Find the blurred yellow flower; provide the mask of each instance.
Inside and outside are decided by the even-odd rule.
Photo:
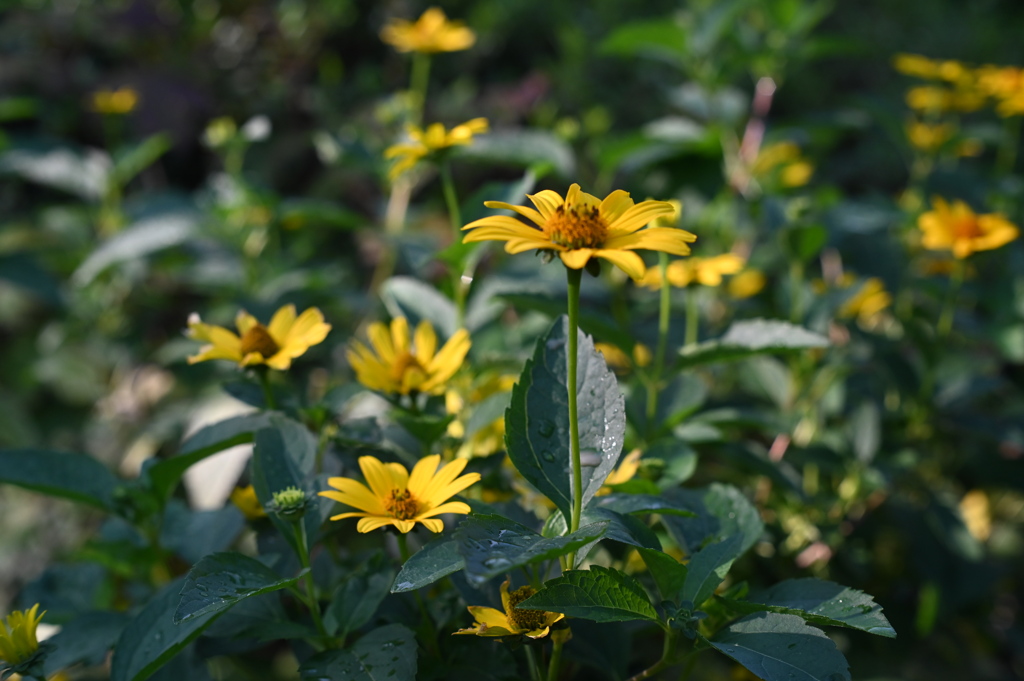
[[[485,606],[467,606],[475,620],[473,626],[452,633],[457,634],[464,634],[493,637],[508,636],[525,636],[532,639],[538,639],[548,635],[552,625],[563,619],[564,615],[540,610],[523,610],[516,606],[537,593],[536,589],[528,585],[521,587],[509,593],[508,588],[510,583],[507,579],[501,586],[500,590],[504,612]]]
[[[277,310],[266,327],[245,311],[239,311],[235,321],[238,334],[222,327],[202,323],[198,314],[194,313],[189,318],[187,335],[192,338],[207,343],[198,354],[187,358],[190,364],[213,359],[225,359],[237,362],[240,366],[265,365],[274,369],[285,370],[290,367],[292,360],[302,355],[312,346],[321,343],[326,337],[331,328],[318,308],[309,308],[297,317],[295,306],[289,304]]]
[[[114,90],[104,89],[98,90],[92,94],[92,109],[99,113],[109,115],[124,115],[134,111],[140,98],[136,90],[126,87]]]
[[[766,276],[759,269],[749,268],[738,273],[730,279],[727,285],[727,290],[732,297],[739,299],[743,299],[751,297],[763,290],[767,282]]]
[[[729,253],[705,258],[693,257],[682,260],[677,260],[669,264],[666,273],[668,282],[672,285],[678,287],[685,287],[693,283],[708,286],[718,286],[722,283],[724,275],[736,274],[743,268],[744,260],[737,255]],[[652,289],[659,289],[661,285],[661,271],[653,267],[639,284]]]
[[[371,389],[386,393],[406,395],[417,392],[439,394],[444,392],[445,384],[460,368],[471,345],[468,331],[460,328],[438,352],[436,334],[431,324],[423,319],[416,328],[414,337],[410,338],[408,322],[404,317],[395,317],[389,326],[379,322],[370,325],[367,334],[372,350],[356,340],[345,354],[360,383]]]
[[[627,192],[615,190],[603,200],[581,191],[579,184],[572,184],[564,198],[554,191],[544,190],[528,197],[536,207],[516,206],[496,201],[485,201],[486,207],[510,210],[532,221],[535,225],[528,225],[510,216],[500,215],[486,217],[464,226],[462,230],[473,230],[463,238],[466,243],[490,240],[505,241],[505,251],[514,254],[533,249],[556,252],[567,268],[583,269],[593,257],[602,258],[619,267],[635,280],[642,279],[646,270],[644,262],[633,250],[640,249],[659,251],[685,256],[691,252],[688,244],[696,240],[696,236],[684,230],[670,227],[643,227],[659,217],[674,214],[675,208],[668,202],[647,200],[635,205]]]
[[[932,210],[924,213],[918,219],[918,226],[922,233],[922,243],[928,250],[949,250],[957,259],[963,259],[977,251],[996,249],[1018,238],[1020,229],[1000,214],[977,214],[964,202],[956,199],[951,206],[943,198],[935,197],[932,201]]]
[[[39,648],[36,630],[45,612],[37,615],[39,604],[37,603],[27,610],[21,611],[14,611],[7,616],[0,633],[0,658],[9,666],[16,666],[29,660]]]
[[[939,68],[938,62],[925,57],[921,55],[902,53],[896,55],[893,60],[893,66],[897,71],[906,75],[923,79],[933,79],[938,76]]]
[[[947,123],[939,124],[926,123],[915,120],[911,120],[906,127],[906,133],[911,145],[922,151],[931,153],[936,151],[944,145],[955,134],[955,126]]]
[[[433,123],[425,129],[410,125],[407,131],[411,141],[390,146],[384,152],[384,159],[398,159],[389,172],[389,177],[393,180],[411,169],[424,158],[455,146],[465,146],[471,144],[474,136],[488,131],[489,124],[486,118],[475,118],[448,130],[440,123]]]
[[[595,349],[603,355],[608,366],[615,370],[631,370],[634,366],[643,368],[649,365],[653,357],[650,349],[645,344],[637,342],[633,345],[631,357],[618,347],[610,343],[596,342]]]
[[[960,500],[959,509],[965,525],[972,536],[979,541],[983,542],[987,540],[991,534],[992,526],[991,508],[988,496],[983,490],[971,490]]]
[[[806,161],[798,161],[784,166],[780,172],[780,179],[783,186],[793,188],[803,186],[808,183],[814,172],[814,165]]]
[[[892,302],[892,297],[885,289],[884,284],[880,278],[873,277],[865,280],[858,291],[841,305],[838,313],[840,317],[849,318],[856,317],[861,324],[868,325],[874,321],[882,310],[890,306]]]
[[[928,112],[938,112],[951,110],[953,102],[953,92],[947,88],[936,86],[918,86],[909,89],[906,94],[906,103],[913,110]]]
[[[391,524],[403,533],[411,531],[417,522],[436,534],[443,530],[443,521],[435,516],[448,513],[469,514],[470,508],[466,503],[455,501],[445,503],[449,498],[479,481],[480,473],[461,474],[468,460],[458,459],[439,467],[440,455],[431,455],[420,460],[410,473],[399,463],[384,463],[372,456],[359,457],[359,466],[369,487],[353,479],[341,477],[330,477],[327,483],[336,490],[320,491],[319,495],[358,509],[360,512],[348,512],[332,516],[331,520],[360,517],[356,530],[365,533]]]
[[[462,51],[472,46],[476,39],[474,32],[465,26],[463,22],[449,20],[442,9],[434,6],[425,11],[417,21],[413,22],[402,19],[391,19],[382,30],[380,36],[382,40],[400,52],[415,52],[428,54],[432,53]]]
[[[607,495],[613,491],[611,486],[625,483],[632,479],[639,470],[642,453],[640,449],[634,449],[620,461],[618,467],[609,474],[606,479],[603,486],[598,490],[597,495]]]
[[[466,425],[473,419],[473,410],[486,399],[510,391],[518,379],[518,375],[506,374],[494,374],[484,377],[472,386],[449,387],[445,394],[445,404],[447,413],[457,417],[447,427],[447,435],[460,439],[466,438]],[[462,443],[456,452],[456,458],[470,458],[476,456],[487,456],[504,448],[505,421],[502,415],[493,421],[479,428]]]
[[[250,486],[235,488],[231,493],[230,500],[234,506],[236,506],[248,520],[256,520],[262,518],[267,517],[267,513],[258,499],[254,488],[251,484]]]
[[[802,156],[800,148],[796,143],[789,141],[783,141],[763,146],[749,170],[754,177],[763,179],[777,170],[779,181],[784,187],[793,188],[806,185],[809,181],[814,171],[814,166]]]

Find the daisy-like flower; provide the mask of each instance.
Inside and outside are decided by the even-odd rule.
[[[642,454],[641,449],[634,449],[625,457],[620,462],[616,469],[609,473],[603,486],[598,490],[597,495],[605,495],[609,494],[613,491],[611,486],[625,483],[632,479],[636,475],[640,468],[640,461]]]
[[[938,77],[939,69],[939,62],[925,57],[921,55],[902,53],[895,56],[893,60],[893,66],[897,71],[906,75],[928,80],[934,79]]]
[[[392,145],[384,151],[384,159],[398,159],[389,172],[389,177],[393,180],[411,169],[418,163],[429,156],[443,152],[455,146],[465,146],[471,144],[475,135],[487,132],[489,128],[488,119],[480,117],[471,120],[447,130],[441,123],[433,123],[425,129],[410,125],[407,130],[411,141]]]
[[[714,287],[721,285],[724,275],[729,275],[737,273],[743,268],[744,260],[735,254],[730,253],[706,258],[694,257],[672,262],[667,268],[666,275],[668,282],[672,285],[678,287],[685,287],[693,283]],[[661,285],[661,270],[651,269],[640,283],[643,286],[657,290]]]
[[[393,46],[398,52],[415,52],[427,54],[445,52],[461,51],[469,48],[475,43],[476,37],[473,31],[465,26],[463,22],[449,20],[442,9],[435,6],[426,10],[416,22],[400,19],[391,19],[381,31],[380,37],[386,43]]]
[[[749,268],[740,272],[731,278],[727,286],[729,294],[733,297],[739,299],[743,299],[751,297],[763,290],[767,282],[767,278],[763,272],[754,268]]]
[[[913,147],[924,152],[934,152],[941,148],[955,134],[956,128],[950,123],[932,124],[911,119],[905,128],[908,139]]]
[[[535,594],[536,590],[527,584],[509,593],[508,588],[510,583],[507,579],[500,588],[504,612],[485,606],[468,606],[468,610],[474,617],[475,621],[473,626],[452,633],[493,637],[510,636],[525,636],[532,639],[538,639],[548,635],[552,625],[564,618],[563,614],[544,611],[519,609],[517,605]]]
[[[39,644],[36,632],[38,626],[45,612],[37,614],[39,607],[38,603],[27,610],[11,612],[6,618],[0,631],[0,658],[5,662],[7,667],[17,667],[29,661],[39,649]]]
[[[932,201],[932,210],[921,215],[918,220],[918,226],[922,232],[922,243],[928,250],[948,250],[958,259],[963,259],[977,251],[996,249],[1018,238],[1020,229],[1000,214],[976,214],[964,201],[956,200],[950,205],[943,198],[935,197]]]
[[[471,345],[468,331],[460,328],[438,351],[436,334],[431,324],[423,319],[416,328],[414,337],[410,339],[408,321],[403,317],[395,317],[389,326],[379,322],[370,325],[367,333],[372,349],[355,340],[346,355],[360,383],[370,389],[386,393],[407,395],[418,392],[436,394],[444,392],[445,384],[460,368]]]
[[[467,425],[473,422],[476,408],[487,399],[495,396],[509,393],[518,379],[518,375],[506,374],[493,374],[488,376],[482,376],[472,385],[466,384],[450,387],[445,392],[445,404],[446,412],[455,417],[448,426],[447,434],[454,438],[465,439],[454,455],[459,458],[471,458],[477,456],[487,456],[504,448],[505,423],[503,414],[490,423],[478,428],[466,438]]]
[[[688,255],[690,251],[688,244],[696,240],[696,236],[684,230],[670,227],[643,227],[660,216],[672,215],[676,210],[669,202],[650,200],[635,204],[626,191],[616,190],[602,200],[581,190],[579,184],[572,184],[564,198],[554,191],[546,190],[527,196],[537,209],[488,200],[485,207],[510,210],[535,223],[530,226],[510,216],[499,215],[482,218],[464,226],[462,230],[472,230],[463,238],[466,243],[489,240],[504,241],[506,252],[514,254],[534,249],[556,253],[568,268],[579,270],[585,267],[592,257],[602,258],[619,267],[635,280],[641,279],[647,270],[644,262],[634,251],[640,249],[659,251],[677,255]]]
[[[139,94],[133,89],[125,87],[114,90],[98,90],[92,94],[92,109],[99,113],[109,115],[126,115],[135,109],[139,100]]]
[[[359,457],[359,466],[369,487],[351,478],[333,477],[328,479],[328,484],[336,490],[321,491],[320,495],[358,509],[360,512],[348,512],[332,516],[331,520],[360,517],[356,530],[365,533],[391,524],[403,533],[410,532],[418,521],[435,534],[443,531],[443,521],[435,516],[448,513],[469,514],[470,508],[466,503],[447,500],[480,480],[478,472],[460,475],[468,460],[457,459],[438,469],[440,455],[431,455],[420,460],[410,473],[399,463],[384,463],[372,456]]]
[[[317,307],[308,309],[298,316],[294,305],[286,305],[276,312],[266,327],[245,311],[240,311],[235,320],[238,334],[222,327],[202,323],[198,314],[194,313],[189,318],[187,335],[192,338],[207,343],[198,354],[187,358],[190,364],[213,359],[225,359],[237,362],[240,366],[265,365],[273,369],[284,370],[289,368],[293,359],[302,355],[312,346],[322,342],[331,328]]]
[[[870,325],[878,316],[880,312],[891,305],[892,297],[886,290],[883,281],[876,277],[865,279],[859,290],[842,305],[839,310],[839,316],[849,318],[856,317],[859,323],[863,325]]]

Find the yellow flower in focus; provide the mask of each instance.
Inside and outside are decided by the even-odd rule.
[[[951,124],[932,124],[911,120],[906,127],[906,134],[912,146],[924,152],[933,153],[943,146],[955,134],[955,127]]]
[[[503,375],[497,374],[485,377],[474,386],[466,386],[461,390],[457,387],[449,387],[445,394],[445,404],[447,413],[458,417],[448,425],[447,434],[452,437],[462,439],[466,434],[466,425],[473,417],[473,408],[492,396],[510,392],[519,376],[509,374]],[[504,449],[505,424],[503,415],[472,433],[468,440],[464,441],[454,455],[458,458],[471,458],[475,456],[486,456]]]
[[[476,37],[473,31],[466,27],[463,22],[449,20],[442,9],[435,6],[426,10],[416,22],[400,19],[391,19],[382,30],[380,36],[382,40],[400,52],[414,52],[427,54],[460,51],[467,49],[475,43]]]
[[[525,610],[517,608],[518,604],[524,601],[536,593],[536,589],[527,585],[510,592],[508,590],[510,583],[507,579],[500,588],[504,612],[485,606],[468,606],[468,610],[474,617],[475,621],[473,626],[452,633],[457,634],[467,634],[492,637],[509,636],[525,636],[532,639],[538,639],[548,635],[552,625],[563,619],[564,614],[535,610]]]
[[[94,92],[92,96],[92,109],[99,113],[109,115],[124,115],[133,111],[137,106],[139,99],[138,93],[133,89],[125,87],[114,90],[105,89]]]
[[[735,254],[730,253],[706,258],[694,257],[675,261],[669,264],[666,273],[668,282],[672,285],[678,287],[685,287],[693,283],[713,287],[718,286],[722,283],[724,275],[736,274],[743,268],[744,260]],[[639,284],[652,289],[659,289],[661,285],[661,277],[660,270],[652,268]]]
[[[762,271],[754,268],[749,268],[738,273],[730,279],[727,285],[727,290],[732,297],[739,299],[743,299],[751,297],[763,290],[767,282],[766,277]]]
[[[928,250],[949,250],[957,259],[963,259],[977,251],[996,249],[1018,238],[1020,229],[1000,214],[975,214],[965,202],[958,200],[951,205],[941,198],[935,197],[932,201],[932,210],[924,213],[918,219],[918,226],[922,233],[922,243]]]
[[[14,611],[7,616],[0,633],[0,658],[10,667],[19,665],[29,660],[39,648],[36,630],[45,612],[37,615],[38,603],[28,610],[20,611]]]
[[[899,72],[910,76],[928,80],[938,77],[939,73],[939,65],[937,61],[929,59],[921,55],[902,53],[895,56],[893,60],[893,67]]]
[[[606,479],[603,486],[598,490],[597,495],[607,495],[613,491],[611,486],[625,483],[632,479],[639,470],[642,453],[640,449],[634,449],[625,457],[620,461],[618,467],[609,474]]]
[[[240,366],[265,365],[274,369],[285,370],[290,367],[292,360],[302,355],[312,346],[322,343],[332,326],[325,323],[322,313],[316,308],[309,308],[297,317],[295,305],[287,305],[276,311],[267,327],[245,311],[240,311],[235,320],[238,334],[222,327],[202,323],[198,314],[194,313],[189,318],[187,335],[192,338],[207,343],[198,354],[187,358],[190,364],[215,359],[225,359],[237,362]]]
[[[411,141],[390,146],[384,152],[384,159],[398,159],[389,172],[389,178],[393,180],[411,169],[424,158],[455,146],[465,146],[471,144],[474,136],[488,131],[489,124],[486,118],[475,118],[448,130],[440,123],[433,123],[425,129],[410,125],[407,131]]]
[[[446,383],[460,368],[471,345],[468,331],[460,328],[438,351],[436,334],[431,324],[425,320],[421,321],[415,331],[414,337],[410,338],[408,322],[404,317],[395,317],[389,326],[379,322],[370,325],[367,334],[372,350],[356,340],[345,354],[360,383],[370,389],[386,393],[407,395],[418,392],[434,394],[442,394]]]
[[[230,500],[242,513],[247,520],[256,520],[262,518],[267,517],[267,513],[258,499],[254,488],[251,484],[245,487],[235,488],[231,493]]]
[[[535,225],[528,225],[510,216],[498,215],[483,218],[464,226],[462,230],[473,230],[463,238],[466,243],[490,240],[505,241],[505,251],[514,254],[533,249],[556,252],[567,268],[583,269],[593,257],[602,258],[619,267],[635,280],[642,279],[646,270],[645,262],[633,251],[639,249],[659,251],[677,255],[688,255],[690,251],[688,244],[696,240],[696,236],[684,230],[670,227],[643,227],[657,218],[674,214],[675,208],[668,202],[650,200],[635,204],[626,191],[616,190],[602,200],[580,190],[579,184],[572,184],[564,198],[554,191],[546,190],[528,196],[537,209],[495,201],[484,202],[486,207],[510,210],[532,221]]]
[[[847,318],[857,317],[859,324],[869,325],[875,320],[880,312],[891,305],[892,297],[885,289],[884,284],[881,279],[874,277],[865,280],[859,290],[842,305],[838,312],[839,316]]]
[[[399,463],[384,463],[372,456],[359,457],[359,466],[369,487],[353,479],[341,477],[330,477],[327,483],[336,490],[321,491],[319,495],[358,509],[360,512],[348,512],[332,516],[331,520],[360,517],[356,530],[365,533],[391,524],[404,534],[410,532],[417,522],[436,534],[443,530],[443,521],[435,516],[448,513],[467,514],[472,510],[466,503],[455,501],[444,503],[452,496],[459,493],[480,480],[480,473],[461,474],[468,460],[458,459],[446,464],[439,469],[440,455],[431,455],[420,460],[410,473]]]

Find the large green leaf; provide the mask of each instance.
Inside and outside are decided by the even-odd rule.
[[[428,320],[442,338],[451,337],[458,329],[455,305],[435,288],[416,278],[405,276],[396,276],[385,281],[381,288],[381,297],[391,317],[406,317],[413,328],[422,320]]]
[[[100,665],[106,658],[108,653],[123,631],[130,618],[126,613],[97,611],[86,613],[62,625],[60,631],[49,640],[55,647],[45,658],[45,668],[47,677],[80,662],[89,665]]]
[[[620,571],[595,565],[588,570],[572,570],[553,580],[548,581],[539,592],[519,604],[516,608],[542,610],[600,622],[639,620],[657,621],[658,616],[642,586],[632,577]]]
[[[99,201],[109,188],[110,162],[106,154],[96,150],[84,150],[43,142],[29,141],[7,149],[0,156],[0,173],[10,173],[43,185],[74,194],[87,201]]]
[[[127,624],[116,645],[111,665],[111,681],[143,681],[166,663],[202,632],[220,613],[215,611],[194,618],[180,624],[174,624],[173,617],[178,605],[183,579],[179,579],[165,586],[143,609],[140,613]]]
[[[690,509],[696,513],[696,517],[682,517],[663,513],[662,520],[678,543],[689,554],[693,554],[707,543],[736,535],[742,535],[742,552],[750,548],[762,535],[764,528],[759,512],[740,490],[732,486],[715,483],[705,488],[665,490],[663,496],[680,507]]]
[[[681,350],[676,366],[680,368],[712,363],[736,360],[757,355],[784,353],[829,346],[829,342],[826,337],[793,324],[779,320],[754,319],[735,322],[722,337],[685,347]]]
[[[72,280],[76,285],[83,286],[87,284],[108,267],[119,263],[136,261],[159,251],[178,246],[200,236],[200,223],[199,214],[190,210],[177,210],[148,216],[137,221],[98,246],[85,260],[72,275]]]
[[[682,600],[680,596],[684,584],[687,578],[688,571],[686,566],[660,550],[654,550],[646,548],[642,548],[638,550],[658,588],[663,599],[678,603]]]
[[[510,459],[527,480],[553,501],[566,518],[570,516],[572,504],[567,383],[567,359],[568,321],[564,316],[556,320],[546,335],[539,339],[532,359],[528,360],[517,385],[513,388],[511,402],[506,414],[506,443]],[[578,336],[577,392],[581,454],[585,464],[582,469],[584,507],[601,487],[618,460],[622,447],[625,428],[624,404],[614,376],[588,336],[580,332]]]
[[[695,606],[699,606],[712,595],[724,578],[735,559],[742,553],[742,536],[736,535],[724,540],[708,545],[693,556],[687,565],[687,575],[680,594],[681,600],[692,602]]]
[[[332,635],[346,636],[349,632],[359,629],[372,618],[381,602],[387,595],[394,578],[394,573],[383,555],[378,553],[358,570],[348,575],[336,588],[331,602],[324,616],[324,624]]]
[[[33,449],[9,449],[0,451],[0,481],[53,496],[65,498],[106,510],[113,510],[114,492],[120,483],[117,477],[100,462],[86,455]]]
[[[710,642],[712,646],[738,662],[764,681],[850,681],[850,676],[847,661],[831,639],[818,629],[807,625],[802,618],[792,615],[769,613],[760,613],[743,618],[720,631]]]
[[[403,565],[391,588],[392,593],[406,592],[424,587],[465,567],[465,561],[459,553],[457,540],[451,538],[439,537],[426,545]]]
[[[839,626],[857,629],[882,636],[894,638],[897,634],[882,613],[882,609],[869,594],[831,582],[810,578],[786,580],[766,590],[755,593],[748,597],[749,605],[774,612],[797,615],[814,624]]]
[[[187,575],[185,584],[180,593],[180,601],[173,617],[175,623],[182,623],[212,613],[219,613],[225,611],[244,599],[284,588],[297,582],[301,574],[288,578],[283,578],[260,562],[252,558],[236,552],[222,552],[207,556],[194,565]]]
[[[266,426],[268,422],[268,415],[263,413],[256,413],[235,417],[204,427],[191,436],[182,444],[178,455],[158,462],[148,468],[147,472],[153,488],[160,498],[165,499],[171,494],[186,470],[196,463],[210,456],[233,446],[252,442],[254,432]]]
[[[460,555],[464,558],[467,578],[473,583],[480,583],[519,567],[560,557],[576,550],[600,538],[604,533],[607,523],[595,523],[581,528],[574,533],[564,536],[546,538],[527,527],[499,515],[471,514],[459,524],[455,534]]]
[[[606,529],[602,536],[577,551],[577,565],[583,562],[593,545],[600,540],[610,540],[634,546],[660,549],[660,543],[655,533],[640,519],[629,515],[616,512],[609,509],[592,505],[582,511],[581,524],[585,526],[596,523],[606,523]],[[544,536],[553,537],[567,533],[567,525],[560,511],[556,511],[548,518],[543,530]]]
[[[417,670],[417,651],[415,637],[412,631],[400,624],[391,624],[372,631],[359,640],[351,649],[328,651],[313,656],[300,667],[300,678],[304,681],[414,681]]]
[[[688,41],[687,30],[669,20],[662,18],[628,23],[619,27],[601,42],[599,49],[602,53],[627,57],[644,56],[659,59],[678,66],[687,56],[686,46]]]
[[[304,426],[276,414],[271,420],[271,425],[256,433],[252,465],[252,483],[258,499],[265,506],[272,502],[273,494],[289,487],[296,487],[309,492],[313,481],[312,469],[314,462],[316,443],[311,434]],[[320,510],[334,503],[324,497],[316,497],[302,521],[310,541],[316,536],[323,521]],[[289,543],[295,546],[295,539],[291,525],[274,514],[269,514],[270,519]]]

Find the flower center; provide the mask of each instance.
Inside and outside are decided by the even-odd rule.
[[[267,328],[261,324],[257,323],[244,334],[241,339],[241,350],[243,357],[254,352],[259,353],[262,357],[267,358],[271,357],[277,353],[281,348],[270,334]]]
[[[545,626],[546,612],[539,610],[520,610],[516,606],[537,592],[532,586],[526,585],[509,593],[509,610],[506,614],[507,618],[514,628],[519,630],[532,631],[541,629]]]
[[[572,249],[587,248],[598,248],[602,246],[607,237],[608,227],[606,222],[600,215],[599,208],[582,205],[567,209],[564,205],[558,207],[545,223],[543,230],[545,234],[552,242]]]
[[[384,505],[387,512],[394,518],[401,520],[409,520],[414,518],[418,512],[418,503],[408,490],[393,489],[384,501]]]
[[[952,229],[955,239],[959,240],[976,238],[982,236],[982,232],[976,216],[970,216],[955,221]]]
[[[401,383],[408,371],[418,371],[425,379],[426,371],[415,356],[408,352],[404,352],[397,357],[391,368],[391,377],[394,382]],[[417,385],[423,381],[415,381]]]

